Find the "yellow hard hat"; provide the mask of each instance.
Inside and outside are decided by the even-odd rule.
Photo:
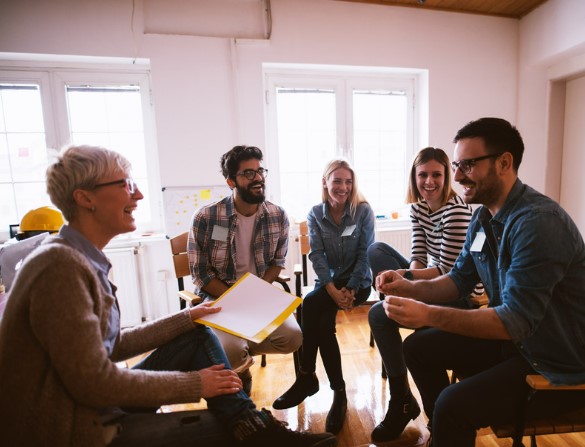
[[[32,210],[25,214],[21,221],[19,231],[20,233],[41,232],[49,232],[51,233],[58,232],[61,227],[65,222],[63,215],[59,210],[51,206],[44,206],[39,208]]]

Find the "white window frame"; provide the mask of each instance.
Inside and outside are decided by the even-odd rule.
[[[302,88],[321,88],[336,91],[337,146],[338,156],[343,156],[353,162],[352,92],[356,88],[363,90],[401,90],[407,92],[409,109],[407,120],[407,146],[405,150],[404,171],[409,173],[413,157],[420,149],[428,144],[428,70],[378,67],[361,67],[294,64],[278,64],[268,63],[263,65],[264,88],[265,92],[266,152],[266,163],[272,172],[278,172],[279,158],[276,105],[276,89],[281,87]],[[281,195],[281,185],[277,176],[273,176],[270,182],[269,195],[270,200],[280,203]],[[379,219],[378,226],[404,226],[407,215],[398,222],[393,219]]]
[[[140,86],[142,108],[146,163],[149,194],[143,199],[149,201],[152,219],[148,222],[140,223],[137,232],[152,231],[162,231],[163,227],[160,174],[158,168],[154,110],[151,94],[150,67],[146,60],[132,60],[120,58],[77,58],[61,61],[6,59],[0,53],[0,82],[23,83],[32,82],[40,84],[47,147],[50,163],[55,155],[55,150],[70,144],[70,134],[66,93],[66,85],[77,85],[106,86],[136,84]],[[8,229],[0,228],[0,240],[8,239]],[[88,62],[88,60],[96,60],[99,62]]]

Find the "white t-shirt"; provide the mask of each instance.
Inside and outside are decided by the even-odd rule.
[[[254,238],[255,225],[257,212],[250,216],[245,216],[236,211],[238,219],[238,225],[235,236],[236,254],[236,278],[238,279],[248,272],[257,275],[256,264],[254,258],[254,251],[252,245]]]

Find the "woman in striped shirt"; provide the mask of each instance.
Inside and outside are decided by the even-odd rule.
[[[406,202],[411,203],[410,217],[412,225],[412,236],[411,259],[408,260],[392,247],[382,242],[377,242],[368,247],[368,258],[374,277],[384,270],[395,270],[406,279],[431,279],[446,273],[451,269],[464,244],[468,225],[472,216],[472,209],[456,194],[451,185],[451,173],[448,157],[442,149],[427,147],[419,152],[415,158],[411,170]],[[399,437],[410,420],[415,419],[421,412],[416,400],[412,395],[408,384],[407,371],[402,351],[402,339],[399,332],[399,324],[387,317],[381,302],[371,307],[369,314],[369,323],[384,364],[388,377],[391,398],[385,419],[372,431],[372,441],[387,441]],[[449,305],[460,307],[472,307],[467,299],[462,299]]]

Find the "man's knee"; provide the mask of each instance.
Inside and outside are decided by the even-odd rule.
[[[426,330],[417,330],[411,334],[404,340],[403,345],[403,352],[406,364],[410,369],[414,362],[418,359],[428,351],[427,338]]]
[[[302,344],[303,340],[303,336],[300,327],[293,325],[289,325],[284,328],[278,336],[274,337],[271,341],[272,346],[278,351],[282,353],[289,353],[294,352],[300,348]]]

